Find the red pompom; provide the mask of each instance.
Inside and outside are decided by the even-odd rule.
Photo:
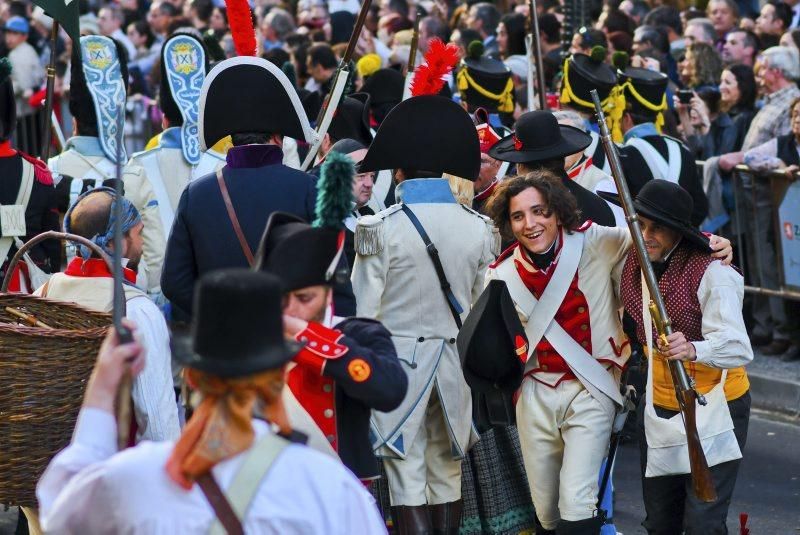
[[[459,60],[459,55],[457,46],[453,44],[445,44],[442,40],[435,38],[429,42],[429,51],[424,55],[425,63],[416,69],[411,86],[411,95],[414,96],[439,94],[445,83],[444,77],[455,67]]]
[[[256,56],[257,46],[252,14],[247,0],[225,0],[228,21],[236,52],[238,56]]]

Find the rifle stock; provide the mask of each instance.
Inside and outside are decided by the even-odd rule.
[[[638,217],[633,207],[633,203],[616,146],[612,140],[605,118],[597,91],[592,89],[591,94],[598,120],[603,146],[627,221],[638,260],[651,298],[650,309],[660,339],[663,343],[673,331],[651,262],[647,253]],[[681,361],[671,360],[668,364],[672,377],[676,395],[686,430],[693,487],[696,497],[705,502],[716,501],[716,493],[696,426],[695,401],[703,405],[707,404],[704,397],[697,392]]]

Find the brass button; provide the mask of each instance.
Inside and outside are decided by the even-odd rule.
[[[588,341],[584,341],[580,344],[585,348],[587,348],[589,346],[589,342]]]
[[[586,311],[585,307],[582,306],[578,308],[578,312],[580,313],[584,313]]]
[[[326,437],[329,442],[332,443],[336,440],[335,439],[334,435],[327,435]]]
[[[576,298],[577,297],[581,296],[581,292],[579,290],[575,290],[573,294]]]
[[[542,371],[548,371],[548,366],[546,365],[542,365],[541,368]]]
[[[331,409],[325,409],[323,413],[324,417],[327,418],[332,418],[334,414],[334,411]]]
[[[323,387],[323,391],[326,393],[330,393],[332,390],[332,385],[328,384],[324,384]]]
[[[588,329],[588,325],[584,324],[582,324],[580,328],[581,328],[582,331],[587,331]]]

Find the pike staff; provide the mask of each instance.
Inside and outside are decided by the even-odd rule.
[[[543,62],[541,51],[540,31],[538,21],[536,0],[529,0],[530,22],[531,32],[530,36],[529,57],[528,96],[532,95],[532,85],[531,67],[535,66],[539,90],[539,102],[541,110],[548,110],[546,98],[546,89]],[[533,106],[532,99],[529,98],[528,105],[529,111],[533,111]],[[534,56],[531,59],[530,55]]]
[[[372,0],[364,0],[352,31],[347,47],[334,76],[334,81],[318,115],[316,125],[316,138],[301,166],[301,171],[306,171],[312,166],[324,137],[327,132],[336,110],[345,90],[350,72],[349,64],[355,51],[356,45],[364,25]]]
[[[599,96],[596,90],[590,90],[598,120],[602,143],[628,224],[636,253],[651,299],[649,307],[660,338],[663,343],[672,332],[671,322],[667,313],[663,297],[660,291],[654,270],[647,254],[639,219],[633,207],[633,202],[616,147],[613,142],[606,122]],[[677,360],[669,360],[668,364],[672,377],[677,400],[686,430],[690,466],[694,494],[702,501],[709,504],[718,498],[697,429],[695,400],[701,405],[707,404],[705,398],[695,390],[694,382],[687,374],[682,362]]]

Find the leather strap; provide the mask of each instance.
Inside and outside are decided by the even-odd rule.
[[[425,244],[427,252],[431,259],[442,290],[444,294],[449,308],[452,314],[458,329],[462,329],[462,322],[460,316],[463,310],[452,291],[450,284],[446,277],[442,264],[440,260],[438,251],[430,239],[421,223],[411,209],[405,204],[401,204],[401,208],[407,216]]]
[[[222,168],[216,171],[217,180],[222,196],[229,218],[239,242],[243,253],[247,260],[250,267],[255,266],[255,260],[251,249],[243,233],[236,214],[222,172]]]
[[[197,482],[206,498],[212,507],[217,518],[229,535],[244,535],[243,527],[239,519],[211,473],[209,472],[197,478]]]

